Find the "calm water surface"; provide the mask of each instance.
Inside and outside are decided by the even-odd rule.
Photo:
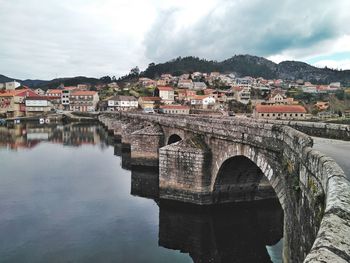
[[[122,150],[120,144],[111,144],[102,127],[87,125],[67,125],[37,126],[29,124],[10,128],[0,127],[0,262],[272,262],[281,262],[281,224],[283,216],[275,202],[269,202],[228,207],[217,207],[206,210],[179,204],[157,202],[158,171],[139,167],[130,170],[130,152]]]

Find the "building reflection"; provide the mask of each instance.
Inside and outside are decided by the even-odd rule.
[[[73,123],[65,125],[59,124],[49,124],[41,125],[33,123],[25,123],[17,125],[10,124],[8,127],[0,126],[0,148],[5,148],[15,150],[22,148],[33,148],[41,142],[46,142],[62,144],[68,146],[80,146],[86,144],[104,146],[106,140],[107,134],[102,126],[80,123]]]

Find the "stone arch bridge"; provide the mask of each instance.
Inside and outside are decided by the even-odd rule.
[[[313,149],[313,142],[310,137],[290,127],[248,119],[225,119],[195,116],[174,116],[153,114],[119,113],[107,113],[99,116],[99,120],[116,136],[121,138],[123,144],[130,145],[132,165],[159,165],[159,192],[160,198],[205,205],[238,201],[249,201],[277,197],[284,211],[284,243],[283,256],[285,262],[350,262],[350,184],[341,168],[330,158]]]

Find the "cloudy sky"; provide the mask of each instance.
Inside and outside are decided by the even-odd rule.
[[[284,60],[298,60],[322,67],[326,65],[333,68],[350,69],[350,0],[178,0],[0,0],[0,74],[21,79],[31,78],[48,79],[58,77],[84,75],[98,77],[109,75],[119,76],[129,72],[130,68],[137,66],[144,70],[150,62],[160,63],[179,56],[191,55],[208,59],[221,60],[231,57],[235,54],[247,54],[263,56],[277,62]]]

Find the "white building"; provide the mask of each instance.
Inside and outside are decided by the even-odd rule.
[[[206,108],[211,105],[214,105],[216,101],[215,97],[211,95],[196,95],[198,96],[194,96],[191,100],[191,105],[197,107]]]
[[[22,85],[18,82],[16,81],[12,81],[10,82],[6,82],[5,85],[5,89],[8,90],[14,90],[20,86]]]
[[[136,110],[138,107],[138,101],[135,97],[131,96],[124,96],[118,95],[120,96],[115,96],[109,99],[108,100],[108,106],[107,110],[112,111],[121,111]]]
[[[30,116],[41,115],[45,113],[49,113],[52,108],[51,104],[48,99],[48,98],[43,96],[41,97],[37,96],[39,97],[27,97],[25,100],[25,106],[26,116]]]

